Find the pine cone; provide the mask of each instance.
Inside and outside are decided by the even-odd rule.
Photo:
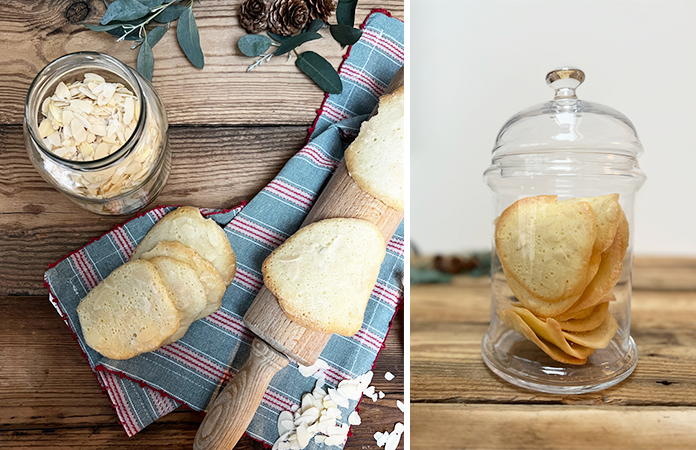
[[[246,0],[241,4],[240,17],[240,23],[245,30],[250,33],[257,33],[266,30],[268,26],[268,16],[270,4],[268,0]]]
[[[309,19],[309,10],[304,0],[276,0],[270,7],[268,22],[268,26],[271,32],[284,36],[294,35],[305,27]]]
[[[330,16],[337,6],[337,0],[305,0],[309,10],[310,20],[319,19],[326,23],[327,23]]]

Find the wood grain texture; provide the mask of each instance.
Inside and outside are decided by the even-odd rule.
[[[692,448],[694,443],[683,438],[696,439],[696,324],[696,289],[690,289],[689,280],[674,276],[690,277],[695,260],[636,258],[635,289],[633,293],[631,333],[638,346],[639,358],[635,372],[624,382],[600,392],[578,395],[551,395],[523,389],[505,382],[490,371],[482,361],[480,346],[490,320],[490,291],[488,278],[455,277],[452,284],[411,286],[411,374],[412,448],[493,448],[506,449],[529,448],[558,448],[558,442],[563,442],[563,448]],[[572,421],[574,439],[561,439],[559,430]],[[670,417],[681,417],[676,421],[665,421],[660,414]],[[638,280],[640,274],[649,274],[648,279]],[[661,431],[653,433],[655,423]],[[667,280],[674,280],[675,290]],[[589,432],[592,427],[603,432]]]
[[[350,176],[344,158],[339,165],[324,191],[326,194],[321,195],[306,218],[302,225],[303,226],[322,220],[332,218],[357,218],[369,221],[381,229],[385,242],[389,241],[403,219],[404,213],[390,207],[361,189]]]
[[[246,33],[239,25],[238,16],[241,0],[206,0],[194,5],[194,14],[199,28],[201,45],[205,58],[205,68],[200,71],[188,63],[176,40],[176,25],[171,28],[154,49],[155,65],[153,83],[163,100],[171,124],[311,124],[324,97],[324,93],[285,56],[277,57],[247,73],[247,68],[257,59],[243,56],[236,46],[237,39]],[[96,51],[106,53],[133,67],[138,53],[130,50],[131,41],[115,42],[115,38],[105,33],[94,32],[79,24],[70,22],[69,17],[76,21],[75,8],[82,8],[86,14],[78,14],[77,19],[96,24],[104,12],[102,0],[64,0],[33,2],[18,0],[0,2],[0,46],[3,50],[0,54],[0,97],[4,106],[0,110],[0,124],[21,124],[26,93],[32,80],[45,65],[64,54],[80,51]],[[325,38],[302,45],[302,50],[312,50],[327,58],[336,68],[345,52],[325,28],[321,33]],[[404,18],[404,0],[360,0],[356,13],[356,24],[360,24],[373,8],[385,8],[400,20]]]
[[[540,449],[595,450],[599,449],[652,450],[687,449],[696,448],[696,408],[640,407],[610,407],[601,409],[584,406],[571,407],[538,405],[428,405],[416,404],[411,407],[412,428],[411,450],[450,449]]]
[[[310,366],[314,364],[333,334],[315,331],[302,326],[292,321],[282,310],[277,299],[264,284],[244,316],[245,325],[255,334],[279,351],[303,365]]]
[[[88,366],[70,332],[43,294],[39,297],[0,297],[0,409],[0,448],[17,449],[55,449],[59,450],[84,449],[191,449],[196,431],[202,420],[201,415],[182,407],[157,421],[132,438],[126,437],[108,400]],[[396,407],[396,400],[403,400],[404,379],[403,350],[403,313],[399,312],[385,346],[376,363],[373,385],[386,393],[386,398],[374,403],[368,398],[359,405],[363,424],[353,428],[353,436],[348,439],[347,450],[360,450],[374,445],[373,434],[377,431],[391,430],[395,422],[403,420],[403,415]],[[264,447],[245,436],[234,449],[239,450],[260,450]],[[398,376],[392,382],[386,381],[382,375],[388,370]]]
[[[234,447],[242,436],[252,420],[272,379],[278,371],[287,366],[289,362],[287,358],[275,350],[261,339],[257,337],[253,340],[250,354],[244,365],[235,375],[231,382],[227,384],[208,409],[196,435],[193,446],[193,450],[226,450]]]
[[[129,218],[97,216],[80,209],[46,183],[30,163],[23,145],[20,126],[0,126],[0,165],[7,170],[0,171],[0,294],[18,294],[35,295],[44,293],[42,278],[48,265],[86,244]],[[191,205],[216,208],[230,208],[250,199],[277,174],[290,157],[301,148],[306,138],[306,127],[212,127],[176,128],[169,130],[173,157],[172,173],[164,189],[154,204],[175,205]]]

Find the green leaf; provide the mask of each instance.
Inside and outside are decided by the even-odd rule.
[[[310,32],[309,33],[318,31],[324,26],[324,22],[320,19],[314,19],[311,24],[307,27],[306,32]]]
[[[177,38],[180,46],[191,63],[196,67],[200,69],[204,67],[204,57],[200,45],[200,41],[198,29],[191,8],[187,8],[181,15],[177,23]]]
[[[154,21],[161,23],[168,23],[178,19],[183,11],[189,9],[185,6],[180,4],[172,4],[168,6],[154,18]]]
[[[160,6],[164,3],[164,0],[138,0],[138,2],[144,5],[150,9]]]
[[[244,55],[252,57],[258,56],[266,52],[271,45],[272,41],[269,37],[261,35],[256,35],[248,34],[241,37],[238,41],[238,47]]]
[[[299,55],[295,62],[298,68],[306,74],[320,87],[326,92],[333,94],[338,94],[342,92],[342,82],[337,72],[329,62],[317,53],[311,51],[307,51]]]
[[[154,66],[154,58],[153,54],[152,49],[149,43],[149,35],[148,39],[144,39],[140,47],[137,59],[137,68],[138,72],[150,81],[152,81],[152,78]]]
[[[116,0],[110,4],[100,22],[102,25],[106,25],[114,20],[128,21],[142,18],[149,13],[149,8],[136,0]]]
[[[126,33],[125,25],[137,25],[141,22],[137,20],[133,21],[129,21],[125,22],[121,21],[114,21],[109,24],[109,26],[116,25],[115,28],[104,30],[108,33],[119,38]],[[140,38],[137,28],[128,34],[124,39],[127,40],[139,40]]]
[[[275,57],[286,53],[296,48],[305,43],[314,40],[319,39],[323,36],[315,32],[306,32],[298,35],[292,36],[284,40],[278,48],[274,53]]]
[[[266,33],[274,40],[279,43],[282,43],[288,40],[291,37],[287,37],[279,35],[269,32]]]
[[[108,25],[96,25],[84,23],[83,25],[93,31],[106,31],[121,27],[121,25],[116,23],[112,23]]]
[[[355,19],[355,11],[357,4],[357,0],[339,0],[336,11],[336,15],[338,24],[353,27]]]
[[[335,40],[344,46],[353,44],[357,42],[360,38],[362,34],[361,30],[345,25],[338,24],[338,25],[330,25],[330,31]]]
[[[153,48],[167,32],[167,28],[163,26],[158,26],[149,31],[147,35],[147,40],[150,47]]]

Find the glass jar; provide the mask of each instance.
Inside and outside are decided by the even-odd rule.
[[[48,64],[35,78],[28,91],[25,108],[24,132],[25,142],[30,159],[43,178],[80,207],[97,214],[108,215],[127,215],[142,209],[154,199],[164,187],[170,171],[171,154],[167,137],[168,124],[164,106],[153,86],[137,72],[111,56],[93,52],[80,52],[66,55]],[[53,152],[42,137],[39,127],[43,119],[42,110],[46,108],[44,102],[55,93],[60,83],[68,84],[82,80],[85,74],[95,74],[109,83],[121,83],[134,97],[134,122],[137,117],[137,123],[121,147],[100,159],[82,161],[64,158]]]
[[[631,374],[637,362],[637,348],[630,334],[631,277],[634,228],[634,196],[646,179],[637,162],[643,149],[634,127],[627,117],[612,108],[578,99],[574,90],[584,81],[585,75],[580,69],[563,68],[546,74],[547,84],[556,91],[553,100],[522,111],[508,120],[499,133],[492,155],[492,164],[485,172],[484,179],[493,191],[496,215],[491,267],[491,324],[482,341],[482,356],[488,367],[506,381],[519,386],[548,393],[575,394],[597,391],[616,384]]]

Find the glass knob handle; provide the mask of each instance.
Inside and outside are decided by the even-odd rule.
[[[554,98],[576,98],[575,89],[585,80],[585,74],[581,69],[565,67],[549,72],[546,76],[546,83],[556,91]]]

